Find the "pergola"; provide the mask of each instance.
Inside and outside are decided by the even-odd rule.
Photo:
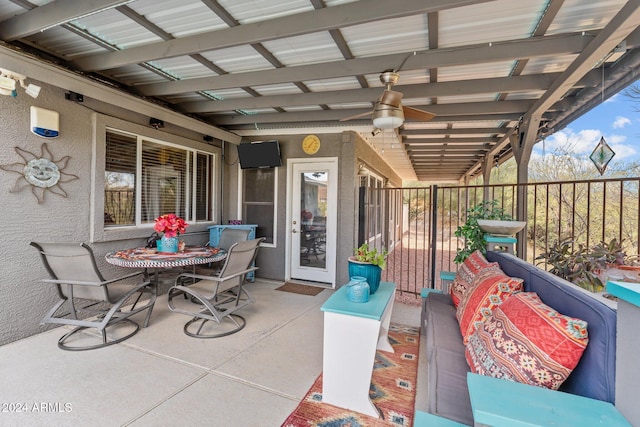
[[[402,178],[435,181],[463,181],[480,174],[489,175],[492,166],[515,155],[519,167],[518,182],[527,182],[527,165],[533,146],[542,137],[560,129],[637,79],[640,62],[640,0],[429,0],[363,1],[333,0],[281,0],[253,1],[223,0],[49,1],[1,0],[0,5],[0,36],[5,48],[27,52],[41,61],[68,68],[105,84],[166,105],[170,110],[220,128],[213,137],[238,142],[240,137],[260,134],[359,131],[380,151]],[[384,89],[379,77],[386,70],[398,71],[400,79],[392,89],[403,93],[402,105],[425,110],[436,116],[430,121],[420,121],[408,114],[400,127],[377,133],[367,116],[345,122],[341,119],[369,112]]]

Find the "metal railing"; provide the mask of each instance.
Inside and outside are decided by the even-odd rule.
[[[527,221],[527,227],[518,235],[521,251],[519,256],[534,264],[535,258],[550,249],[556,242],[571,241],[573,245],[583,244],[589,247],[614,238],[622,242],[627,255],[640,254],[640,177],[583,181],[545,182],[483,186],[439,186],[391,189],[361,189],[360,204],[360,243],[365,242],[380,248],[388,248],[387,268],[383,273],[383,279],[397,283],[400,291],[409,299],[416,299],[423,287],[440,288],[439,271],[457,271],[457,266],[453,261],[457,250],[465,243],[454,235],[456,229],[466,221],[467,210],[479,203],[485,198],[493,200],[515,219]],[[519,194],[526,198],[526,218],[518,218]],[[371,209],[374,201],[377,209]]]

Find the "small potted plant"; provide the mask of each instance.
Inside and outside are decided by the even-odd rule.
[[[178,252],[179,241],[178,237],[182,232],[183,234],[188,226],[185,220],[179,217],[175,214],[172,213],[159,216],[155,220],[154,230],[159,233],[163,233],[161,239],[156,241],[158,251],[161,252],[174,253]]]
[[[370,289],[370,294],[374,294],[377,290],[379,286],[381,277],[381,272],[386,266],[386,257],[388,253],[383,247],[380,251],[376,248],[370,249],[367,243],[365,243],[358,248],[354,249],[354,255],[348,258],[349,273],[349,277],[361,276],[366,278]]]

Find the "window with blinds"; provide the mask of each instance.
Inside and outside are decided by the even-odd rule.
[[[190,222],[211,220],[212,206],[212,182],[214,163],[212,154],[168,144],[156,140],[152,141],[140,136],[124,133],[109,129],[106,134],[105,193],[105,227],[135,225],[151,223],[160,215],[174,213]]]

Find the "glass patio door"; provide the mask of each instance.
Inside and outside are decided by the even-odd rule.
[[[292,164],[291,173],[289,229],[291,234],[289,255],[290,277],[295,279],[334,284],[335,278],[336,227],[337,223],[337,162],[317,162],[296,162]]]

